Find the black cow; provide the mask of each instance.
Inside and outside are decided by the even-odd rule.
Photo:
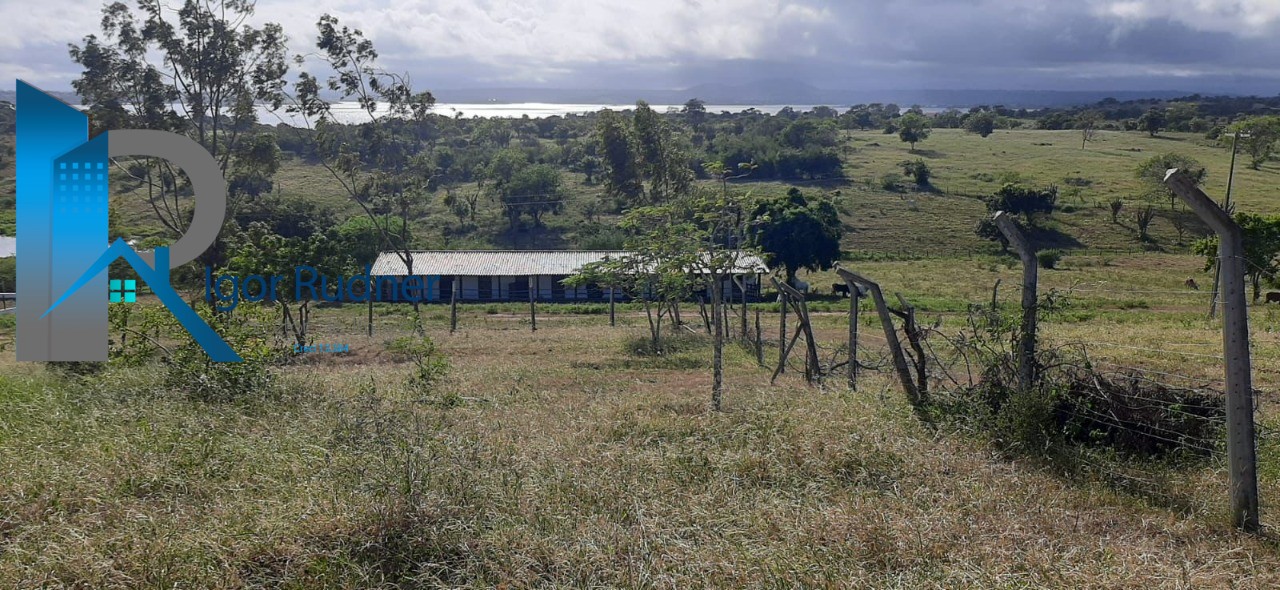
[[[833,294],[840,295],[844,297],[850,297],[850,291],[848,285],[843,283],[837,283],[832,285]]]
[[[1265,303],[1280,303],[1280,292],[1267,292],[1265,296]]]

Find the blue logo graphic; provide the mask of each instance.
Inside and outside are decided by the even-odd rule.
[[[88,116],[22,81],[17,82],[17,245],[22,254],[17,260],[18,289],[17,358],[21,361],[98,361],[107,360],[107,302],[135,300],[137,284],[133,281],[112,281],[108,292],[107,267],[118,258],[123,258],[215,362],[236,362],[242,359],[182,299],[170,284],[169,270],[197,258],[215,239],[225,217],[226,189],[219,168],[208,152],[189,138],[166,132],[139,130],[110,131],[88,140]],[[171,246],[140,254],[120,238],[108,246],[109,158],[118,156],[153,156],[170,160],[184,170],[194,187],[196,208],[188,232]]]

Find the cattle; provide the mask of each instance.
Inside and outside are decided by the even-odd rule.
[[[1187,287],[1194,290],[1199,290],[1198,284],[1196,282],[1193,278],[1187,278],[1184,284]]]
[[[1265,303],[1280,303],[1280,292],[1267,292],[1265,296]]]
[[[848,285],[843,283],[836,283],[832,285],[832,290],[833,294],[841,296],[846,297],[850,296],[850,291]]]

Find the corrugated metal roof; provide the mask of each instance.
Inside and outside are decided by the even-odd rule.
[[[619,258],[629,255],[628,251],[570,251],[566,250],[494,251],[413,251],[413,272],[417,275],[474,276],[572,275],[587,264],[600,261],[607,257]],[[382,252],[372,266],[371,274],[378,276],[394,276],[407,274],[404,263],[399,254],[392,252]],[[768,272],[767,267],[759,257],[751,255],[740,260],[738,273]]]
[[[0,258],[16,256],[16,237],[0,236]]]

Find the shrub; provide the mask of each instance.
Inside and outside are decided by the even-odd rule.
[[[400,337],[387,343],[387,350],[400,360],[413,363],[414,367],[409,382],[411,386],[422,388],[429,388],[433,386],[448,373],[449,366],[444,356],[429,337],[423,335]]]
[[[880,185],[883,190],[892,192],[896,192],[900,190],[903,177],[896,173],[885,173],[880,180]]]
[[[1056,250],[1046,250],[1036,253],[1040,268],[1051,269],[1055,269],[1062,257],[1061,251]]]
[[[243,360],[237,363],[215,363],[208,355],[185,331],[181,331],[183,343],[173,349],[166,359],[165,386],[185,392],[192,398],[204,401],[225,402],[250,397],[270,397],[276,394],[274,374],[270,370],[271,365],[284,361],[291,354],[279,339],[279,332],[269,327],[277,325],[279,320],[271,317],[275,308],[251,305],[238,307],[234,313],[215,314],[207,305],[199,305],[196,310]]]

